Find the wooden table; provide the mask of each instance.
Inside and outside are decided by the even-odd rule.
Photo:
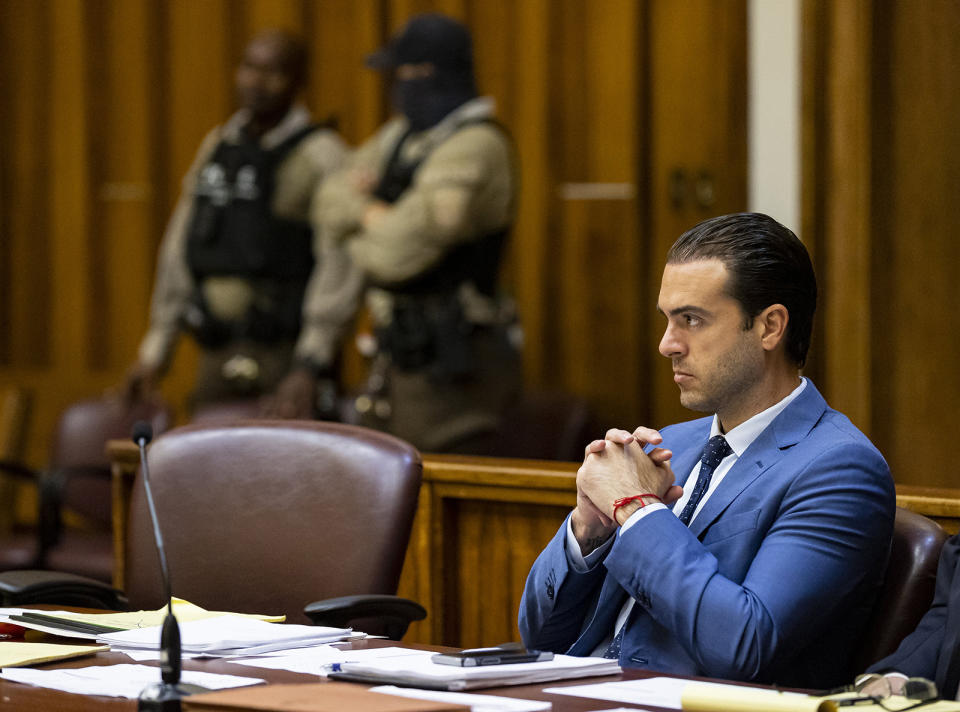
[[[131,712],[137,709],[137,701],[120,698],[72,694],[15,683],[0,679],[0,710],[13,710],[27,712]],[[651,677],[660,674],[644,671],[626,671],[620,675],[541,684],[477,690],[476,693],[497,694],[525,699],[548,700],[553,703],[553,712],[585,712],[632,705],[561,695],[547,694],[542,691],[544,687],[561,686]],[[272,669],[249,667],[217,660],[185,660],[183,669],[254,677],[266,680],[270,683],[315,683],[325,680],[317,676]],[[121,653],[109,652],[72,660],[35,666],[38,669],[63,669],[126,663],[131,663],[132,659]],[[351,644],[354,649],[396,644],[386,641],[371,641]],[[156,680],[160,681],[160,672],[158,667]]]

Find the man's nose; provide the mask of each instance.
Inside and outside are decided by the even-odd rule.
[[[668,324],[660,341],[659,346],[659,352],[664,356],[670,358],[683,354],[684,347],[682,342],[678,337],[674,328]]]

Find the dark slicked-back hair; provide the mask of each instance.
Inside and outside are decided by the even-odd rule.
[[[751,328],[755,317],[771,304],[782,304],[789,312],[786,340],[787,356],[800,367],[804,365],[809,347],[817,298],[816,278],[808,252],[803,244],[792,231],[767,215],[759,213],[742,213],[716,217],[700,223],[679,237],[668,253],[667,264],[679,264],[704,259],[720,259],[730,274],[727,286],[727,293],[739,302],[746,318],[745,328]]]

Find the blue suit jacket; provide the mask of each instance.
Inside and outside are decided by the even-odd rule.
[[[648,668],[673,673],[809,687],[828,687],[850,678],[848,660],[883,578],[893,529],[895,494],[888,467],[879,452],[845,416],[830,408],[810,381],[805,389],[757,438],[732,467],[688,529],[671,511],[654,511],[620,534],[599,564],[583,574],[569,568],[565,550],[566,522],[538,558],[529,573],[520,607],[519,628],[527,647],[587,656],[610,633],[627,594],[637,599],[625,632],[620,659],[621,666]],[[664,447],[673,450],[672,468],[683,485],[709,436],[711,417],[663,428]]]
[[[939,560],[934,601],[914,631],[903,640],[895,652],[873,665],[869,671],[897,671],[912,677],[917,676],[935,680],[942,699],[956,699],[960,677],[960,585],[958,573],[960,566],[960,535],[956,535],[945,543]]]

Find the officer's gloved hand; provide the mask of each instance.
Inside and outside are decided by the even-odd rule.
[[[287,374],[273,393],[265,396],[261,400],[261,416],[268,418],[297,419],[310,419],[314,418],[317,377],[311,369],[304,367],[296,367]]]

